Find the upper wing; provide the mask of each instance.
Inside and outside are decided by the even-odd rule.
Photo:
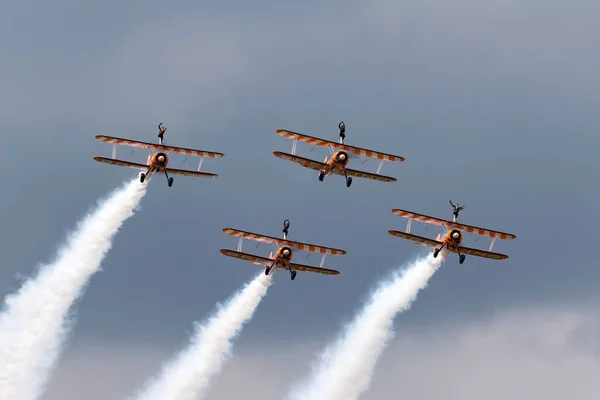
[[[511,240],[516,238],[515,235],[503,232],[490,230],[468,225],[457,223],[450,221],[428,216],[423,214],[419,214],[399,209],[393,209],[392,213],[400,217],[412,219],[425,223],[441,226],[445,226],[460,229],[473,234],[505,240]]]
[[[244,260],[256,265],[264,266],[268,266],[272,265],[274,260],[246,253],[225,249],[220,249],[221,253],[227,256]],[[330,269],[322,268],[299,264],[289,263],[292,270],[317,273],[328,275],[338,275],[339,271],[334,270]]]
[[[295,132],[279,129],[275,131],[276,133],[288,139],[297,140],[313,145],[323,147],[327,147],[331,146],[348,151],[357,155],[364,156],[381,160],[393,162],[402,162],[406,160],[402,157],[398,156],[374,151],[362,148],[346,145],[331,141],[325,140]]]
[[[264,266],[268,266],[272,265],[273,261],[267,258],[254,255],[225,249],[221,249],[220,252],[225,255],[231,257],[241,259],[247,261],[256,265]]]
[[[328,167],[328,164],[312,160],[302,157],[278,151],[272,153],[279,158],[291,161],[300,164],[301,166],[319,171],[323,170]],[[398,180],[392,177],[365,172],[346,168],[347,175],[362,178],[370,179],[385,182],[394,182]],[[336,171],[332,172],[339,175],[343,175],[343,171]]]
[[[432,248],[436,248],[443,244],[442,242],[403,232],[392,230],[387,231],[392,235],[405,239],[409,240],[420,245]],[[499,260],[508,258],[508,256],[503,254],[497,253],[481,250],[460,246],[461,253],[490,259]],[[449,249],[454,253],[459,253],[454,249]]]
[[[431,239],[411,234],[394,230],[389,230],[388,233],[394,236],[409,240],[417,244],[427,247],[432,248],[436,248],[444,243]]]
[[[95,160],[102,163],[110,164],[128,168],[131,168],[140,170],[144,170],[144,171],[148,169],[147,165],[130,162],[116,159],[111,159],[103,157],[94,157]]]
[[[201,172],[196,171],[184,170],[168,168],[167,169],[168,174],[173,175],[191,176],[198,177],[210,178],[214,178],[218,176],[217,174]]]
[[[498,260],[507,259],[508,257],[507,255],[481,250],[460,246],[460,251],[461,253],[470,255],[489,259]],[[454,253],[459,253],[454,249],[449,249]]]
[[[266,243],[276,243],[295,247],[296,249],[324,254],[335,255],[343,255],[347,252],[343,250],[302,243],[258,234],[239,230],[231,228],[223,228],[222,231],[228,235]]]
[[[120,138],[101,135],[96,135],[96,139],[106,143],[110,143],[139,148],[146,148],[167,151],[179,154],[199,156],[200,157],[219,158],[225,156],[222,153],[212,152],[194,149],[170,146],[156,144]]]

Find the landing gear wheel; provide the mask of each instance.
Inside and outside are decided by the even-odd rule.
[[[319,181],[323,181],[325,174],[322,170],[319,174],[319,178],[318,176]]]
[[[291,280],[294,280],[296,276],[296,271],[292,271],[291,274]]]
[[[170,188],[173,184],[174,179],[173,177],[169,177],[168,181],[168,185]]]
[[[269,273],[271,269],[271,267],[266,267],[265,271],[265,275],[269,275]]]
[[[139,178],[140,178],[140,182],[142,183],[144,182],[146,177],[145,173],[141,172]]]
[[[433,253],[433,257],[436,258],[437,258],[438,255],[440,251],[440,249],[435,249]]]
[[[467,257],[463,254],[461,254],[459,258],[459,263],[462,264],[463,264],[464,260],[465,262],[465,257]]]
[[[346,181],[346,186],[349,187],[351,186],[352,182],[352,178],[350,177],[348,177]]]

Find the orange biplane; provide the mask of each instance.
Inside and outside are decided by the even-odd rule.
[[[373,151],[344,144],[345,132],[345,126],[343,122],[339,123],[340,134],[340,139],[339,143],[321,139],[294,132],[281,129],[276,130],[276,133],[293,141],[291,154],[278,151],[272,152],[276,157],[297,163],[306,168],[319,171],[318,179],[322,182],[326,175],[335,174],[344,176],[346,180],[346,186],[350,187],[352,180],[352,176],[385,182],[394,182],[398,179],[380,174],[384,161],[397,162],[402,162],[406,160],[402,157]],[[296,155],[296,151],[297,141],[302,142],[316,146],[329,148],[331,153],[331,158],[325,157],[324,162],[316,161]],[[372,173],[350,169],[346,168],[350,158],[356,156],[363,156],[381,160],[376,173]]]
[[[223,232],[231,236],[239,238],[237,251],[225,249],[221,249],[220,252],[227,256],[244,260],[257,265],[265,267],[265,275],[269,275],[271,271],[275,272],[278,268],[290,270],[291,275],[291,279],[294,280],[296,276],[296,271],[310,272],[328,275],[338,275],[339,271],[323,268],[324,261],[327,255],[344,255],[347,251],[293,241],[288,240],[287,236],[289,225],[289,220],[284,221],[283,239],[243,231],[231,228],[222,228]],[[272,251],[268,258],[241,252],[243,239],[247,239],[265,243],[273,244],[276,250],[274,255]],[[294,249],[301,251],[301,250],[323,254],[319,268],[290,262],[294,254]]]
[[[462,264],[466,258],[465,254],[485,258],[497,260],[508,259],[507,255],[491,252],[496,239],[507,240],[511,240],[517,237],[512,234],[485,229],[415,213],[399,209],[393,209],[392,213],[398,216],[408,219],[407,224],[406,232],[402,232],[394,230],[387,231],[392,235],[415,242],[420,245],[435,249],[432,256],[437,257],[440,251],[445,247],[450,251],[459,255],[459,263]],[[410,232],[411,224],[413,220],[420,222],[444,227],[446,232],[443,237],[439,234],[435,240],[411,234]],[[486,236],[492,238],[488,251],[481,250],[460,246],[463,238],[463,232],[466,232],[481,236]]]
[[[174,175],[193,176],[197,177],[212,178],[219,176],[212,173],[200,172],[204,157],[213,158],[219,158],[225,155],[220,153],[156,144],[120,138],[101,135],[96,135],[95,138],[105,143],[113,143],[112,158],[98,157],[93,157],[97,161],[103,163],[141,170],[140,175],[140,182],[144,182],[147,177],[152,174],[164,173],[167,178],[168,187],[171,187],[173,183],[173,177],[169,177],[169,174]],[[145,165],[116,159],[116,145],[120,145],[151,150],[151,154],[148,157]],[[200,157],[200,162],[196,171],[167,168],[169,160],[167,152]]]

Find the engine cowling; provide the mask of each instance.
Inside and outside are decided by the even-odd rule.
[[[154,154],[152,162],[159,165],[167,165],[168,161],[168,157],[166,153],[159,152],[159,153]]]
[[[344,151],[339,151],[334,154],[333,158],[336,163],[343,164],[347,164],[349,160],[349,154]]]
[[[293,253],[292,249],[289,247],[285,246],[285,247],[280,248],[278,252],[280,257],[287,260],[291,260]]]
[[[462,234],[460,230],[455,229],[449,232],[449,239],[456,243],[460,243],[462,239]]]

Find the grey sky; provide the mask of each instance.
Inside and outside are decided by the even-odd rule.
[[[0,293],[6,294],[20,287],[15,275],[29,276],[39,263],[50,261],[65,235],[95,202],[136,173],[95,163],[91,157],[110,154],[110,147],[93,140],[98,133],[155,141],[158,121],[166,123],[168,143],[224,152],[226,158],[206,161],[205,169],[221,176],[213,181],[180,177],[170,189],[160,178],[153,182],[140,210],[121,230],[108,257],[77,307],[77,322],[66,360],[91,345],[106,349],[112,343],[150,343],[162,357],[186,342],[193,320],[202,319],[259,270],[249,264],[221,256],[219,248],[235,248],[237,242],[220,231],[225,226],[278,235],[283,219],[291,218],[290,238],[347,249],[347,256],[328,258],[328,265],[341,271],[337,278],[300,274],[293,283],[282,273],[236,343],[236,350],[261,353],[272,340],[302,342],[304,337],[330,337],[351,317],[377,279],[424,251],[387,233],[387,229],[403,229],[405,221],[390,214],[393,207],[444,217],[452,216],[448,198],[467,205],[460,217],[464,222],[515,233],[518,240],[495,245],[511,258],[501,262],[469,258],[462,266],[451,256],[398,325],[435,328],[446,321],[475,321],[508,307],[586,304],[597,300],[600,275],[594,255],[595,223],[599,215],[597,177],[599,70],[597,6],[591,2],[522,1],[452,2],[433,0],[410,4],[378,0],[367,2],[246,3],[242,2],[106,2],[85,6],[73,1],[11,3],[0,14],[1,69],[0,114],[3,124],[4,191],[0,203],[4,213],[1,245]],[[338,176],[318,182],[316,173],[273,157],[272,150],[291,150],[291,142],[274,134],[278,127],[336,140],[338,121],[345,120],[349,143],[402,155],[406,163],[384,166],[383,172],[399,178],[397,183],[386,184],[356,179],[349,190]],[[146,153],[118,149],[119,157],[143,161]],[[301,145],[299,154],[321,159],[327,153]],[[246,244],[244,248],[268,255],[268,247]],[[92,365],[80,374],[102,373]],[[192,169],[193,160],[173,163]],[[361,167],[373,171],[377,163],[369,161]],[[305,261],[317,264],[314,254]]]

